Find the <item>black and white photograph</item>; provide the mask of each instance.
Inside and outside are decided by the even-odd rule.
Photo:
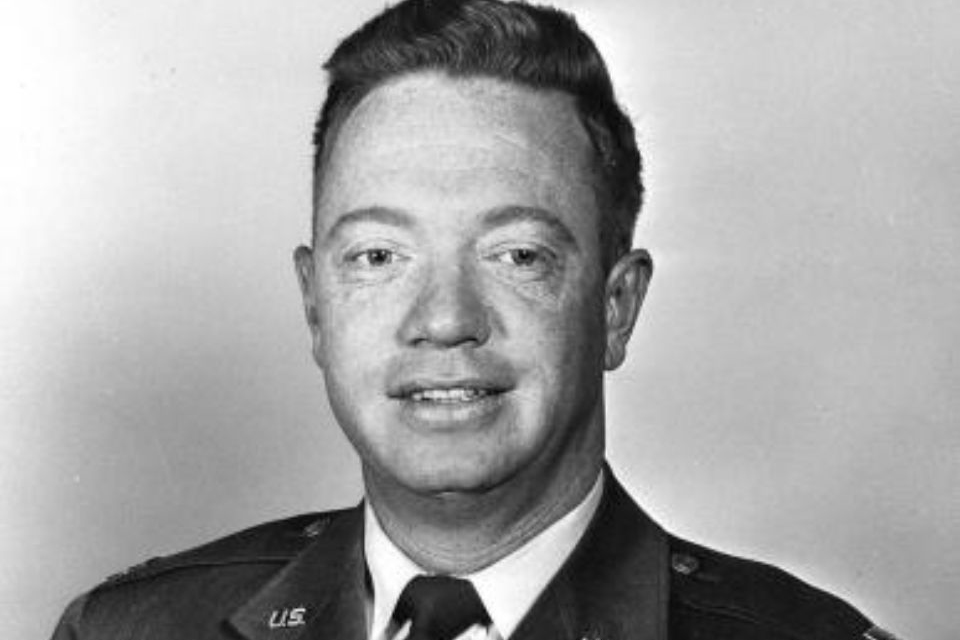
[[[148,2],[41,0],[0,10],[0,638],[19,640],[956,640],[960,622],[960,114],[960,5],[948,0],[680,0],[334,0]]]

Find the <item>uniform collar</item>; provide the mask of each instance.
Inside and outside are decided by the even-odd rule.
[[[529,640],[665,640],[669,589],[668,542],[666,534],[635,505],[605,466],[604,488],[599,507],[577,546],[510,636]],[[316,540],[277,573],[226,621],[247,640],[291,640],[308,637],[317,640],[367,640],[368,627],[365,605],[367,588],[363,546],[364,519],[362,506],[331,518]]]
[[[294,640],[300,638],[336,640],[367,640],[367,628],[364,604],[365,590],[365,572],[362,547],[363,531],[362,506],[333,516],[314,530],[315,541],[292,560],[228,618],[227,623],[243,637],[252,640]]]
[[[521,622],[513,637],[525,640],[666,640],[668,627],[669,581],[669,541],[666,533],[635,504],[614,477],[609,467],[604,466],[606,488],[599,508],[588,529],[568,560]]]
[[[600,503],[604,480],[601,472],[588,494],[572,510],[514,552],[490,566],[476,573],[460,576],[470,580],[477,590],[501,638],[509,637],[552,578],[559,570],[587,529]],[[383,638],[401,591],[414,576],[428,572],[421,568],[391,541],[381,527],[373,510],[368,504],[365,509],[365,552],[373,587],[373,609],[371,638]]]

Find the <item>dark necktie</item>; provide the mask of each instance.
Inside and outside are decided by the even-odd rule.
[[[400,626],[408,620],[412,622],[408,640],[451,640],[476,623],[488,624],[490,619],[474,587],[469,581],[445,576],[417,576],[408,583],[401,594],[392,617]]]

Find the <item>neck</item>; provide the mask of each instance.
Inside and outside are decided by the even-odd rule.
[[[603,425],[590,431],[585,441],[569,449],[576,452],[541,470],[534,463],[495,487],[477,492],[416,493],[385,478],[364,464],[364,478],[367,497],[383,529],[393,542],[421,567],[430,572],[454,575],[470,574],[490,565],[513,552],[575,508],[587,495],[597,479],[603,462]]]

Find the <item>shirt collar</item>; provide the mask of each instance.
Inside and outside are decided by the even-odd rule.
[[[603,490],[604,474],[600,473],[589,493],[576,507],[514,552],[478,572],[461,577],[471,580],[478,592],[500,637],[508,638],[563,564],[585,532],[599,505]],[[416,575],[427,573],[397,547],[387,536],[368,502],[365,506],[364,550],[373,588],[373,596],[371,638],[382,638],[390,623],[392,614],[403,588]]]
[[[397,602],[403,589],[410,580],[425,572],[393,543],[383,530],[370,504],[366,500],[364,511],[365,524],[364,531],[364,551],[373,589],[372,620],[370,638],[384,638]]]

